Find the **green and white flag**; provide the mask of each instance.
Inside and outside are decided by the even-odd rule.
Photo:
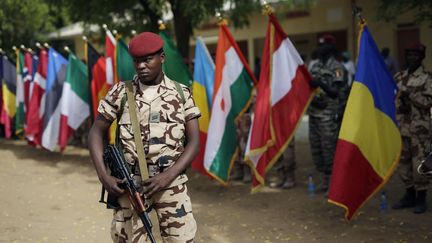
[[[24,57],[24,53],[18,48],[17,47],[16,54],[16,71],[17,77],[16,82],[17,80],[16,87],[16,103],[15,126],[15,134],[19,137],[23,137],[24,135],[25,123],[25,103],[24,96],[25,98],[24,82],[25,72]]]
[[[88,70],[87,65],[77,58],[74,54],[70,53],[68,63],[65,82],[63,86],[62,95],[60,103],[61,107],[60,129],[59,140],[60,149],[63,150],[66,146],[69,138],[73,131],[79,128],[79,127],[90,115],[90,90],[88,76]]]

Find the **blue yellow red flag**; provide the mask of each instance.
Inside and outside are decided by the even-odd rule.
[[[396,109],[395,102],[397,91],[397,86],[386,66],[382,57],[365,23],[361,27],[359,42],[359,53],[356,76],[348,100],[339,134],[339,138],[335,155],[329,195],[329,202],[345,208],[346,212],[345,216],[349,221],[361,207],[386,183],[393,172],[399,160],[401,148],[401,137],[396,119]]]
[[[207,172],[204,168],[203,162],[204,156],[204,149],[206,146],[206,142],[210,117],[211,102],[213,95],[215,65],[213,60],[208,51],[207,47],[199,36],[196,41],[195,54],[194,75],[194,80],[192,84],[192,88],[194,100],[202,115],[199,119],[200,137],[200,151],[192,163],[192,168],[202,173],[207,175]]]

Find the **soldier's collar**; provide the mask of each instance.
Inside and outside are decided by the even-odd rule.
[[[412,75],[417,76],[422,75],[420,74],[424,72],[424,66],[422,65],[420,65],[413,73]]]
[[[176,91],[176,88],[174,82],[176,81],[171,80],[169,77],[164,74],[164,79],[162,83],[161,84],[163,83],[164,84],[160,86],[162,87],[163,85],[167,90]]]
[[[163,78],[161,82],[158,86],[159,86],[158,93],[162,93],[165,89],[169,89],[172,90],[172,86],[171,88],[169,84],[170,82],[165,81],[168,80],[166,79],[171,80],[164,74]],[[139,95],[143,95],[143,90],[142,92],[141,85],[142,85],[137,75],[135,75],[132,81]]]

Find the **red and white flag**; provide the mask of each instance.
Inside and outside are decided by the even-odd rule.
[[[264,184],[265,173],[270,169],[287,147],[314,93],[314,89],[310,84],[311,77],[299,54],[285,33],[274,15],[270,12],[265,42],[260,77],[257,88],[256,104],[245,154],[246,159],[250,164],[254,172],[253,187],[255,189],[259,186]]]
[[[48,62],[48,53],[46,49],[42,48],[39,54],[39,62],[37,70],[34,77],[33,84],[31,90],[31,95],[26,118],[26,129],[25,133],[31,142],[32,140],[35,145],[40,145],[43,126],[43,118],[45,101],[44,101],[46,82]]]
[[[106,36],[105,45],[106,51],[105,55],[106,61],[106,77],[108,85],[111,86],[117,81],[115,67],[116,59],[115,61],[116,45],[116,40],[111,31],[107,29],[106,32]]]

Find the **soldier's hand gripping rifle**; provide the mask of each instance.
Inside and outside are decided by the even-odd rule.
[[[134,209],[140,218],[143,224],[152,243],[156,243],[155,239],[152,233],[152,224],[144,206],[144,202],[138,190],[138,187],[130,175],[128,170],[125,165],[125,161],[116,146],[109,145],[105,148],[104,155],[104,160],[106,164],[107,164],[111,171],[111,175],[121,180],[125,179],[124,187],[127,191],[129,198]]]

